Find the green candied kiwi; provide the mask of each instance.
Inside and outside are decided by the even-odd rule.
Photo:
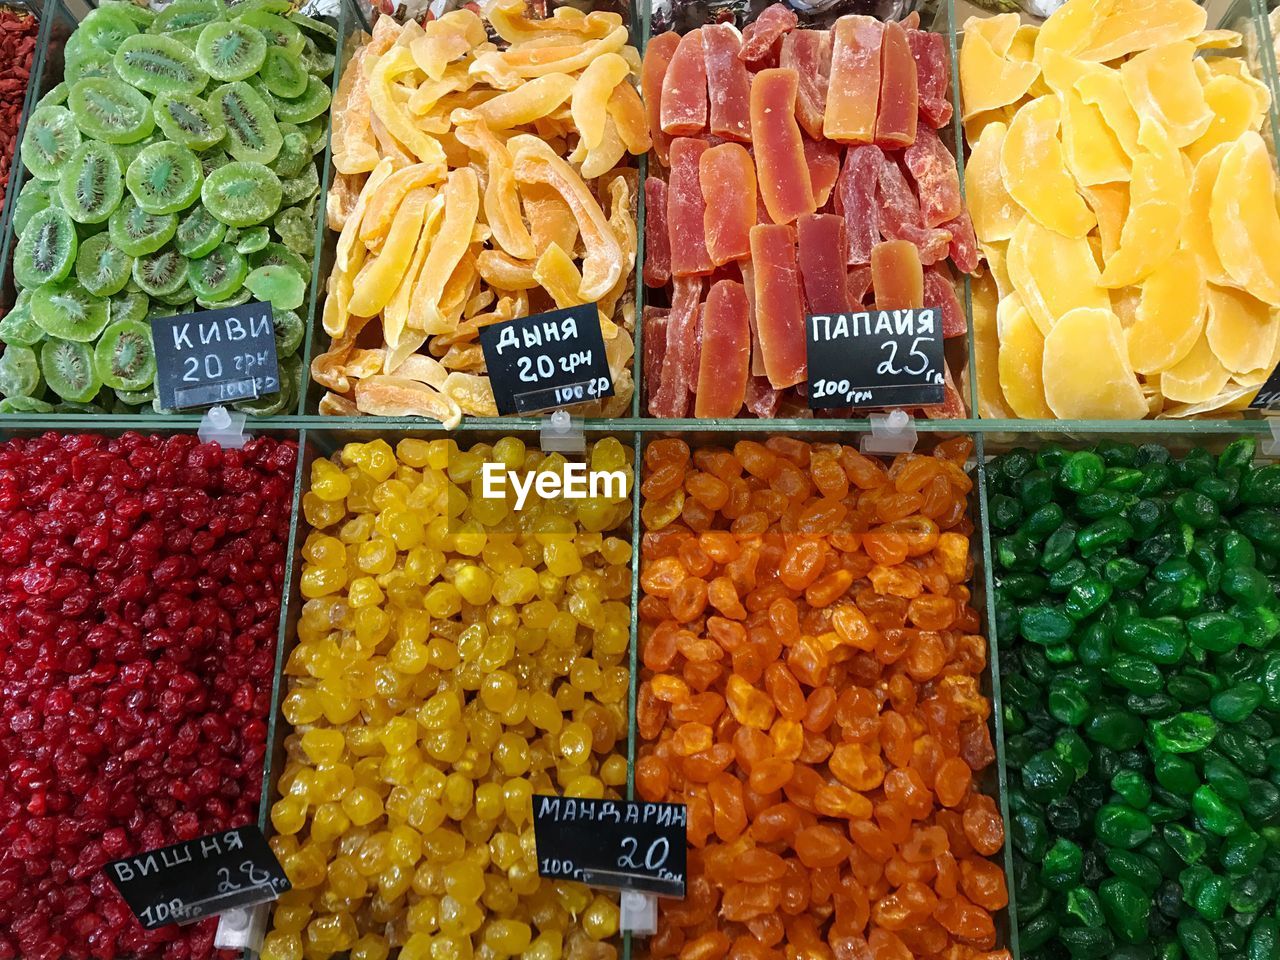
[[[1160,446],[1107,443],[1076,453],[1059,446],[1015,450],[994,460],[987,471],[1001,678],[1019,942],[1024,960],[1280,960],[1280,499],[1280,466],[1256,466],[1253,440],[1234,441],[1216,456],[1199,448],[1177,459]]]
[[[305,327],[297,313],[310,287],[321,183],[314,155],[327,145],[330,84],[337,34],[330,24],[297,13],[289,0],[175,0],[158,12],[123,0],[103,0],[65,40],[63,81],[40,98],[25,124],[20,153],[31,177],[14,202],[15,245],[13,274],[19,298],[0,322],[0,346],[13,345],[8,379],[22,387],[33,368],[41,378],[36,395],[8,397],[4,409],[123,413],[154,404],[154,390],[138,384],[152,375],[140,332],[151,317],[238,305],[260,297],[277,305],[276,341],[283,363],[300,348]],[[292,394],[262,406],[289,405],[297,396]]]

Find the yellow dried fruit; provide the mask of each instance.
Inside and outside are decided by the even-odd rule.
[[[1280,331],[1280,317],[1273,308],[1245,292],[1231,288],[1210,286],[1207,292],[1208,317],[1205,332],[1209,347],[1222,364],[1234,375],[1246,375],[1253,371],[1266,368],[1276,350]]]
[[[1025,419],[1052,418],[1054,414],[1046,402],[1043,380],[1045,337],[1017,297],[1007,297],[998,307],[998,323],[1000,334],[998,357],[999,384],[1004,398],[1014,415]]]
[[[1079,58],[1099,62],[1108,62],[1137,51],[1193,38],[1202,33],[1207,23],[1207,13],[1195,0],[1117,0],[1086,46],[1078,52]]]
[[[1145,50],[1123,64],[1119,70],[1123,87],[1140,120],[1156,123],[1165,129],[1174,145],[1180,147],[1192,143],[1205,133],[1213,121],[1214,114],[1206,102],[1204,89],[1198,80],[1193,64],[1196,48],[1189,40]]]
[[[1142,374],[1160,373],[1173,366],[1190,352],[1204,327],[1207,295],[1207,287],[1197,258],[1189,250],[1178,250],[1143,281],[1134,323],[1126,331],[1129,361],[1134,370]]]
[[[1007,191],[1030,215],[1047,228],[1069,237],[1084,237],[1096,223],[1092,213],[1076,191],[1074,182],[1066,167],[1061,143],[1058,136],[1061,109],[1056,96],[1043,96],[1032,101],[1020,109],[1010,125],[1001,148],[1001,174]]]
[[[994,278],[989,273],[971,280],[975,374],[977,380],[979,415],[984,418],[1010,418],[1017,415],[1007,405],[1002,390],[998,365],[1001,340],[997,324],[997,311],[1001,302]]]
[[[960,51],[959,72],[964,105],[963,116],[966,120],[980,113],[1016,103],[1025,95],[1039,75],[1041,69],[1035,63],[1008,59],[1005,55],[1017,29],[1018,19],[1016,13],[986,19],[972,18],[965,24],[965,41]],[[1013,27],[1007,31],[1008,40],[1001,49],[993,46],[988,30],[975,28],[997,21]]]
[[[1274,306],[1280,305],[1280,215],[1276,205],[1276,180],[1273,165],[1260,135],[1250,130],[1226,151],[1213,191],[1210,213],[1215,248],[1226,271],[1236,283],[1260,299]]]
[[[1063,419],[1137,419],[1146,415],[1149,406],[1128,363],[1123,328],[1113,311],[1093,308],[1078,308],[1061,317],[1045,338],[1043,371],[1046,402],[1056,416]]]
[[[1047,335],[1061,315],[1079,307],[1089,307],[1107,310],[1111,309],[1109,292],[1099,285],[1100,274],[1088,241],[1082,238],[1074,239],[1044,228],[1029,217],[1024,217],[1010,240],[1006,264],[1012,286],[1020,295],[1027,311],[1043,334]]]
[[[1187,356],[1161,375],[1161,391],[1168,400],[1184,403],[1198,403],[1206,401],[1218,394],[1227,384],[1231,374],[1218,359],[1209,345],[1206,335],[1201,334]]]
[[[1022,209],[1007,192],[1000,171],[1000,151],[1008,128],[1004,123],[992,122],[986,126],[972,147],[971,155],[965,165],[965,184],[969,210],[978,240],[983,243],[1008,240],[1023,215]]]

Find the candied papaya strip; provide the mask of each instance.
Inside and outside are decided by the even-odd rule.
[[[646,228],[643,279],[647,286],[656,288],[665,286],[671,275],[671,263],[667,219],[667,183],[657,177],[651,176],[646,178],[645,189]]]
[[[798,216],[816,211],[808,167],[805,158],[802,136],[795,115],[797,76],[794,70],[776,68],[759,71],[753,80],[751,94],[751,119],[752,139],[757,165],[757,177],[765,206],[774,224],[789,224]]]
[[[475,107],[473,112],[493,130],[502,130],[527,125],[554,112],[570,99],[577,81],[566,73],[553,73],[527,81],[513,90],[502,93]]]
[[[780,38],[797,27],[799,21],[797,15],[782,3],[774,3],[763,10],[743,31],[743,43],[738,55],[745,63],[756,64],[769,56]]]
[[[661,129],[661,96],[665,78],[671,60],[680,41],[680,36],[672,30],[652,38],[646,46],[641,73],[641,89],[654,149],[660,162],[665,166],[668,161],[668,150],[672,138]]]
[[[929,228],[924,226],[918,201],[899,166],[894,160],[881,153],[880,167],[877,188],[878,192],[880,233],[883,238],[908,240],[919,247],[922,262],[929,265],[947,257],[952,235],[946,228]]]
[[[833,30],[833,48],[824,117],[823,132],[826,138],[849,144],[871,143],[875,139],[881,84],[881,51],[885,30],[884,24],[874,18],[865,16],[845,16],[836,21]]]
[[[785,224],[761,224],[752,228],[750,236],[754,281],[754,305],[762,357],[769,382],[776,389],[795,385],[806,378],[807,364],[804,314],[793,227]]]
[[[630,66],[620,54],[612,53],[597,58],[587,65],[576,81],[570,102],[570,115],[588,151],[597,148],[604,138],[609,99],[615,87],[624,82],[630,73]]]
[[[555,188],[573,212],[586,250],[582,268],[583,279],[581,292],[584,302],[596,301],[610,291],[624,270],[623,252],[598,202],[578,175],[545,141],[531,135],[520,135],[510,139],[507,145],[515,159],[515,174],[518,181],[544,183]]]
[[[674,277],[692,276],[711,273],[714,267],[707,250],[705,234],[705,203],[700,183],[700,158],[708,148],[703,140],[683,137],[672,141],[669,154],[671,171],[667,187],[667,207],[666,216],[670,250],[671,272]]]
[[[848,254],[848,265],[866,264],[870,262],[871,249],[881,238],[878,184],[880,166],[886,161],[880,148],[869,144],[849,148],[837,184],[837,205],[846,220],[849,247]]]
[[[877,309],[884,310],[924,307],[924,283],[923,272],[919,251],[913,243],[903,240],[886,240],[873,247],[871,258],[872,285]]]
[[[673,136],[686,136],[701,133],[707,127],[708,113],[708,82],[703,43],[697,30],[682,36],[667,67],[661,88],[661,130]]]
[[[815,140],[805,137],[803,142],[806,164],[809,170],[814,199],[815,209],[821,209],[825,207],[840,173],[840,158],[841,148],[839,144],[825,139]]]
[[[782,399],[782,392],[771,385],[766,377],[758,375],[753,375],[748,382],[745,395],[745,404],[750,412],[759,419],[771,419],[775,418]]]
[[[535,259],[538,251],[522,217],[521,203],[513,168],[514,162],[510,152],[505,145],[478,116],[467,111],[454,111],[454,134],[461,143],[485,158],[487,174],[483,197],[483,207],[486,221],[493,234],[493,240],[514,257],[525,260]]]
[[[894,20],[885,24],[881,48],[880,85],[875,130],[875,142],[883,146],[900,147],[909,146],[915,142],[919,109],[919,100],[917,70],[905,29]]]
[[[951,95],[950,70],[946,38],[938,33],[911,28],[907,30],[908,41],[917,70],[920,118],[933,128],[938,129],[949,123],[953,114]]]
[[[697,367],[696,361],[701,295],[703,286],[701,277],[676,277],[673,284],[672,305],[666,330],[667,335],[657,389],[651,397],[649,407],[650,415],[678,419],[687,415]]]
[[[701,346],[697,387],[695,394],[694,416],[699,418],[734,417],[742,409],[749,373],[751,342],[747,298],[742,284],[731,280],[720,280],[713,285],[702,310],[701,327]]]
[[[903,160],[916,186],[924,226],[936,227],[959,216],[962,209],[959,180],[955,159],[933,129],[926,127],[918,131],[916,141],[905,150]]]
[[[749,142],[751,138],[749,107],[751,81],[745,66],[738,56],[741,45],[741,35],[731,23],[706,25],[699,30],[703,46],[709,96],[709,130],[712,135],[738,141]]]
[[[852,307],[848,291],[846,266],[848,259],[847,225],[843,217],[833,214],[810,214],[797,219],[798,261],[809,313],[828,314],[846,311]]]
[[[646,401],[645,408],[652,413],[651,404],[660,382],[662,365],[666,347],[670,309],[646,305],[643,314],[643,375],[646,392]]]
[[[971,275],[976,272],[980,261],[978,244],[972,220],[968,212],[963,210],[958,217],[942,225],[941,229],[951,236],[948,246],[947,255],[962,273]]]
[[[967,323],[950,272],[945,264],[934,264],[924,270],[924,296],[926,306],[938,306],[941,310],[943,338],[946,339],[967,334]]]
[[[355,315],[371,317],[379,314],[393,296],[413,257],[421,234],[427,206],[435,193],[430,187],[423,186],[411,191],[400,205],[384,241],[380,254],[357,274],[347,309]]]
[[[779,62],[780,67],[795,70],[798,76],[797,115],[800,124],[809,136],[817,140],[823,139],[823,127],[833,50],[833,36],[830,30],[804,30],[792,30],[783,37]]]
[[[699,161],[699,178],[704,204],[704,231],[706,251],[715,266],[750,257],[749,231],[757,221],[756,198],[756,175],[751,156],[745,147],[736,143],[723,143],[703,151]]]
[[[629,153],[639,156],[649,150],[652,145],[645,108],[639,94],[629,79],[615,86],[607,104],[608,116],[614,121],[619,136]]]

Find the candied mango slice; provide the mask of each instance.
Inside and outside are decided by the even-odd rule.
[[[751,332],[748,317],[748,301],[742,284],[731,280],[721,280],[713,285],[702,311],[701,349],[697,386],[694,401],[694,415],[699,418],[732,417],[737,415],[743,406],[749,373],[751,346]]]
[[[1164,127],[1175,146],[1184,147],[1203,135],[1213,121],[1213,113],[1206,101],[1204,91],[1193,66],[1195,47],[1189,40],[1141,51],[1121,66],[1120,75],[1124,89],[1140,120],[1158,123]]]
[[[971,280],[971,295],[973,326],[973,342],[979,415],[984,418],[1011,418],[1015,416],[1007,404],[1001,387],[998,367],[1000,340],[996,317],[1001,298],[994,279],[989,273]]]
[[[1082,307],[1110,310],[1110,294],[1099,285],[1100,274],[1088,240],[1084,238],[1069,238],[1041,226],[1029,217],[1025,217],[1014,232],[1008,248],[1007,265],[1010,281],[1021,297],[1029,314],[1046,336],[1060,317],[1071,310]]]
[[[706,251],[715,266],[750,257],[749,231],[757,223],[757,197],[755,169],[751,156],[745,147],[736,143],[722,143],[704,151],[699,160],[699,180],[704,202],[704,233]]]
[[[1179,363],[1162,373],[1160,380],[1160,390],[1167,400],[1183,403],[1201,403],[1209,400],[1221,392],[1230,378],[1230,372],[1216,356],[1209,344],[1206,333],[1202,333],[1186,356]]]
[[[1078,184],[1083,187],[1128,180],[1130,176],[1131,159],[1106,121],[1099,108],[1085,102],[1073,88],[1062,95],[1064,110],[1062,116],[1062,141],[1066,165]]]
[[[1068,237],[1079,238],[1086,236],[1096,223],[1096,219],[1076,190],[1074,181],[1066,166],[1061,142],[1058,136],[1061,108],[1057,98],[1051,95],[1038,98],[1023,106],[1010,124],[1001,147],[1001,176],[1009,193],[1027,213],[1047,228]]]
[[[1018,13],[1005,13],[989,17],[971,17],[967,19],[962,28],[965,39],[974,36],[981,37],[997,55],[1003,57],[1007,55],[1015,40],[1018,31],[1022,25]]]
[[[1207,297],[1207,288],[1198,260],[1193,253],[1185,249],[1176,251],[1143,281],[1134,323],[1126,331],[1130,363],[1136,372],[1146,375],[1160,373],[1175,365],[1189,353],[1204,328]]]
[[[823,132],[826,138],[845,143],[869,143],[874,140],[881,79],[881,51],[885,26],[873,17],[861,16],[846,16],[837,20],[833,28],[833,46],[823,125]]]
[[[1004,399],[1016,417],[1027,419],[1053,419],[1053,412],[1046,403],[1043,380],[1045,336],[1016,295],[1001,302],[998,309],[999,344],[997,369],[999,385]]]
[[[787,225],[761,224],[752,228],[750,236],[754,286],[753,303],[763,362],[770,385],[776,389],[795,385],[806,377],[807,365],[804,314],[793,227]]]
[[[739,141],[751,141],[749,110],[751,80],[745,65],[738,56],[741,45],[741,36],[733,24],[709,24],[700,29],[703,44],[709,94],[709,128],[712,135]]]
[[[1188,216],[1183,244],[1196,254],[1207,281],[1222,286],[1230,285],[1234,282],[1223,266],[1215,245],[1210,215],[1214,188],[1217,182],[1223,159],[1231,145],[1223,144],[1214,148],[1199,159],[1194,168],[1189,195]]]
[[[1084,307],[1072,310],[1061,317],[1045,338],[1043,376],[1046,402],[1055,415],[1062,419],[1139,419],[1147,415],[1148,404],[1128,362],[1123,328],[1116,314],[1110,310]]]
[[[1211,350],[1223,365],[1235,375],[1243,375],[1266,366],[1276,349],[1277,337],[1280,332],[1280,318],[1270,306],[1245,292],[1231,288],[1212,286],[1207,288],[1208,318],[1205,328],[1206,339]]]
[[[994,122],[987,125],[972,146],[971,154],[965,166],[965,194],[977,238],[984,244],[1008,240],[1023,216],[1022,209],[1006,190],[1000,170],[1000,153],[1008,129],[1004,123]]]
[[[1086,104],[1096,107],[1123,150],[1132,158],[1137,157],[1141,151],[1138,140],[1140,127],[1139,118],[1124,89],[1122,81],[1117,71],[1099,67],[1094,70],[1084,72],[1074,82],[1075,90]]]
[[[795,113],[798,79],[795,70],[777,68],[763,70],[756,74],[752,82],[750,112],[752,140],[755,154],[758,185],[769,217],[774,224],[789,224],[799,216],[816,211],[810,175],[803,148],[803,141]]]
[[[875,142],[881,145],[892,147],[907,147],[915,142],[919,107],[919,99],[917,70],[905,29],[895,20],[885,24],[881,47],[880,86],[875,128]]]
[[[1207,11],[1193,0],[1116,0],[1109,14],[1094,33],[1091,39],[1077,54],[1080,58],[1097,62],[1109,62],[1137,51],[1190,39],[1202,33],[1207,25]]]
[[[1091,43],[1116,4],[1116,0],[1066,0],[1041,27],[1035,43],[1035,59],[1043,65],[1047,56],[1051,52],[1072,57]]]
[[[1134,159],[1130,189],[1130,206],[1121,235],[1120,246],[1106,264],[1101,281],[1102,286],[1112,288],[1130,285],[1141,281],[1166,259],[1178,245],[1189,204],[1189,187],[1183,158],[1172,145],[1166,132],[1157,123],[1144,123],[1138,139],[1144,150]]]
[[[1185,148],[1184,153],[1194,163],[1220,144],[1233,143],[1247,131],[1260,129],[1267,112],[1267,106],[1260,106],[1254,87],[1250,83],[1231,75],[1212,76],[1204,85],[1205,100],[1213,114],[1213,120],[1203,135]]]
[[[971,32],[967,24],[964,41],[960,51],[959,68],[963,111],[962,118],[966,120],[981,113],[1016,103],[1027,93],[1040,74],[1040,67],[1035,63],[1007,59],[997,50],[983,33]],[[1012,15],[1015,22],[1015,30],[1009,33],[1010,43],[1016,29],[1016,15]]]
[[[1129,208],[1129,184],[1125,182],[1111,182],[1080,188],[1098,221],[1098,235],[1100,249],[1104,264],[1112,256],[1119,247],[1123,228]]]
[[[1226,151],[1213,189],[1210,212],[1215,247],[1226,271],[1237,284],[1268,304],[1280,307],[1280,215],[1276,203],[1276,180],[1272,163],[1259,133],[1248,131]]]

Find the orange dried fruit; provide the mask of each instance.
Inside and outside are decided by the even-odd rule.
[[[1197,257],[1187,249],[1176,251],[1143,281],[1134,324],[1126,330],[1129,360],[1133,369],[1140,374],[1160,373],[1170,368],[1190,352],[1204,327],[1207,296],[1207,287]]]
[[[1053,414],[1046,401],[1043,379],[1045,337],[1016,294],[1008,297],[1000,303],[997,316],[1000,330],[998,361],[998,382],[1004,399],[1015,416],[1029,419],[1052,418]]]
[[[1110,295],[1099,283],[1101,277],[1088,240],[1068,237],[1044,227],[1028,216],[1019,224],[1010,241],[1006,266],[1010,281],[1043,334],[1047,335],[1059,317],[1078,306],[1110,310]]]
[[[1255,370],[1267,367],[1276,351],[1280,327],[1280,318],[1275,309],[1247,293],[1233,288],[1209,286],[1207,290],[1208,310],[1205,332],[1207,341],[1212,352],[1233,375],[1243,375]]]
[[[1194,44],[1187,40],[1145,49],[1124,63],[1119,70],[1124,89],[1141,122],[1157,123],[1164,128],[1175,146],[1183,147],[1199,139],[1212,125],[1214,114],[1206,101],[1204,89],[1197,77],[1193,62],[1196,52]]]
[[[959,55],[959,72],[963,106],[963,118],[967,120],[981,113],[1016,103],[1025,95],[1039,75],[1040,69],[1036,63],[1009,59],[1006,55],[1017,30],[1018,18],[1015,13],[988,18],[970,18],[965,25],[965,38]]]
[[[983,243],[1008,240],[1023,215],[1021,208],[1008,193],[1000,172],[1001,149],[1007,132],[1007,125],[998,121],[986,125],[977,139],[972,142],[972,151],[965,165],[965,187],[969,210],[977,239]]]
[[[1010,124],[1001,148],[1001,176],[1009,193],[1030,215],[1047,228],[1072,238],[1084,237],[1096,223],[1095,218],[1076,190],[1074,181],[1067,169],[1059,134],[1061,108],[1057,97],[1050,95],[1037,98],[1021,108]]]
[[[1280,249],[1280,213],[1277,209],[1275,172],[1261,136],[1249,130],[1223,154],[1220,170],[1213,189],[1210,212],[1215,248],[1226,271],[1237,284],[1258,298],[1274,306],[1280,306],[1280,261],[1274,253]]]

